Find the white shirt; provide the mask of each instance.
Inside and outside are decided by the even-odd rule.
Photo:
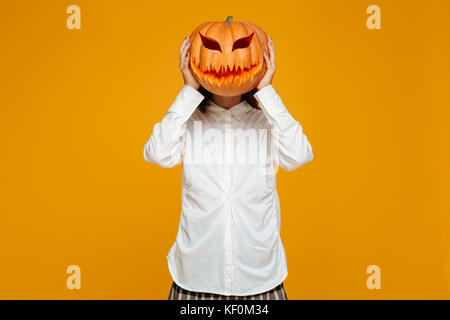
[[[227,110],[208,100],[207,113],[203,113],[197,108],[204,97],[200,92],[185,84],[162,121],[154,125],[152,134],[144,149],[145,160],[163,167],[172,167],[182,162],[182,197],[181,215],[177,237],[167,256],[169,269],[174,282],[186,290],[227,295],[251,295],[268,291],[280,284],[287,276],[287,263],[284,249],[280,236],[280,206],[276,186],[276,173],[278,166],[289,171],[300,167],[313,159],[312,148],[299,123],[289,113],[272,85],[264,87],[254,95],[263,111],[253,108],[245,100]]]

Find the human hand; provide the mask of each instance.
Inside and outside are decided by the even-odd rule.
[[[190,46],[189,37],[186,37],[183,42],[180,48],[180,53],[179,66],[183,76],[184,82],[184,84],[192,87],[197,90],[200,86],[193,76],[189,66],[189,60],[190,56],[189,51]]]
[[[267,69],[265,74],[258,84],[257,86],[257,90],[261,90],[262,88],[266,86],[271,85],[273,77],[274,74],[276,69],[275,60],[275,54],[272,39],[269,35],[268,48],[269,46],[269,52],[270,56],[268,56],[265,51],[264,53],[264,57]]]

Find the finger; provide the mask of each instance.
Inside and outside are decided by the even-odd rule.
[[[190,53],[190,43],[189,43],[186,50],[186,55],[185,55],[187,63],[189,63]]]
[[[264,52],[263,57],[264,55],[264,59],[266,63],[266,67],[270,70],[272,69],[272,66],[269,58],[266,52]]]
[[[186,50],[189,46],[188,42],[186,42],[180,49],[180,57],[184,57],[186,54]]]
[[[275,53],[272,43],[269,47],[270,57],[271,64],[274,70],[275,68]]]
[[[184,61],[188,52],[189,48],[190,48],[190,44],[187,44],[184,48],[180,54],[180,60]]]
[[[189,36],[187,36],[183,39],[182,46],[186,44],[189,40]]]
[[[187,43],[183,50],[182,55],[182,57],[185,57],[188,52],[189,52],[190,44],[191,43]]]
[[[179,53],[180,51],[180,57],[182,54],[182,52],[187,44],[189,43],[188,41],[188,37],[185,37],[185,38],[182,43],[180,47]]]
[[[185,38],[182,43],[180,47],[179,52],[181,53],[184,48],[186,45],[188,41],[187,42],[187,38]]]
[[[269,36],[269,42],[268,40],[269,46],[271,46],[273,49],[274,47],[274,46],[272,38]]]
[[[270,51],[273,52],[275,52],[274,47],[272,40],[269,41],[269,46],[268,46]]]
[[[267,44],[268,51],[269,49],[269,52],[272,48],[273,50],[273,44],[270,39],[270,37]]]
[[[185,58],[185,62],[184,67],[187,68],[189,67],[190,56],[190,52],[189,54],[188,52]]]
[[[186,56],[185,56],[181,58],[180,63],[180,67],[182,71],[185,70],[186,66],[186,60],[187,60]]]

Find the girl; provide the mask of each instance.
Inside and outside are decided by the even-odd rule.
[[[189,67],[189,36],[181,44],[179,65],[184,79],[184,86],[161,122],[155,125],[151,136],[144,148],[145,160],[163,167],[171,167],[182,163],[182,203],[178,234],[167,256],[169,269],[173,282],[168,299],[287,299],[283,284],[287,274],[287,263],[284,249],[280,236],[280,207],[276,184],[276,171],[279,166],[289,171],[299,168],[313,159],[312,148],[299,123],[289,113],[272,85],[272,80],[275,70],[275,55],[272,40],[269,36],[269,54],[264,53],[267,71],[254,90],[242,95],[229,97],[215,95],[205,90],[194,78]],[[242,161],[243,155],[248,157]]]

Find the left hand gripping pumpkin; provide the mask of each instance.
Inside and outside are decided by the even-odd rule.
[[[255,88],[266,72],[266,67],[263,55],[264,52],[268,53],[268,37],[262,28],[250,22],[233,22],[230,15],[225,22],[206,22],[197,27],[190,35],[190,68],[195,79],[207,90],[217,95],[226,96],[236,96],[245,93]]]

